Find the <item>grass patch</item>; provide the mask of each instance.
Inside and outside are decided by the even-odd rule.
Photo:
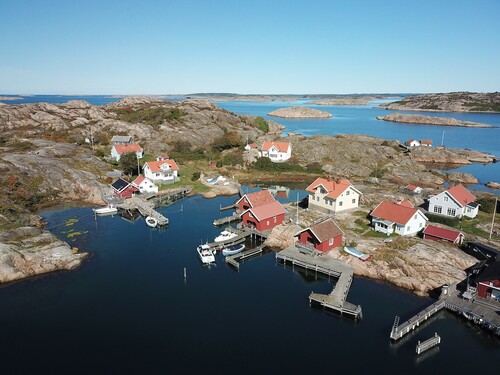
[[[167,121],[179,121],[187,113],[177,108],[166,108],[162,107],[150,108],[143,108],[136,110],[130,108],[118,109],[113,110],[117,115],[117,119],[123,121],[131,123],[142,123],[150,125],[156,128],[163,123]]]

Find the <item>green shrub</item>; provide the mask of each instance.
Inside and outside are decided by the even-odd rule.
[[[95,156],[98,157],[104,157],[105,155],[103,151],[102,150],[99,150],[95,151]]]
[[[269,125],[267,121],[262,117],[261,116],[257,116],[254,121],[254,126],[260,130],[266,133],[270,132],[269,131]]]
[[[130,108],[118,109],[114,110],[119,120],[134,123],[144,123],[156,127],[166,121],[177,121],[187,113],[177,108],[166,108],[162,107],[148,108],[144,108],[133,110]]]
[[[225,155],[222,160],[222,164],[225,165],[233,166],[238,164],[242,165],[243,163],[243,154],[241,150],[237,150],[236,152],[232,152],[228,154]]]
[[[449,217],[438,215],[437,215],[430,213],[426,213],[425,215],[427,216],[430,222],[440,223],[451,227],[458,227],[460,223],[459,219],[455,217]]]
[[[200,174],[201,175],[199,171],[197,171],[193,173],[191,179],[191,181],[196,181],[200,178]]]
[[[253,164],[253,168],[259,170],[263,171],[276,172],[304,172],[304,168],[300,165],[289,162],[279,163],[273,163],[268,157],[262,157],[258,159],[257,158],[257,162]]]
[[[225,131],[225,133],[220,137],[214,140],[212,144],[212,147],[217,150],[220,151],[232,148],[241,146],[242,145],[240,137],[236,131]]]
[[[482,197],[477,200],[477,201],[480,205],[480,210],[487,213],[493,213],[495,206],[495,199],[491,197]],[[499,212],[500,204],[497,204],[497,213]]]

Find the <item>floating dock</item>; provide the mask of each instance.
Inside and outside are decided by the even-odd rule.
[[[276,258],[282,260],[285,265],[288,262],[295,266],[303,267],[302,268],[338,278],[336,285],[330,294],[311,293],[309,297],[310,303],[314,302],[318,303],[322,306],[340,313],[350,315],[357,319],[362,317],[362,311],[361,306],[350,303],[346,301],[353,278],[353,267],[334,258],[323,255],[319,256],[308,254],[296,247],[289,247],[277,253]]]
[[[219,219],[215,219],[213,223],[214,226],[219,226],[227,224],[233,222],[241,220],[241,218],[239,214],[235,213],[230,216],[227,216]]]
[[[153,208],[153,204],[144,200],[139,196],[133,196],[117,207],[125,210],[136,209],[138,210],[140,214],[144,217],[150,216],[156,219],[159,226],[168,225],[169,221],[167,217],[164,216]]]
[[[441,340],[440,336],[435,333],[435,335],[427,340],[423,341],[424,342],[418,341],[416,348],[416,354],[420,355],[422,353],[440,344]]]
[[[231,265],[237,269],[239,270],[240,263],[239,262],[243,260],[257,255],[262,253],[263,251],[263,247],[265,247],[261,245],[256,248],[245,250],[239,253],[230,256],[226,256],[225,258],[225,262]]]

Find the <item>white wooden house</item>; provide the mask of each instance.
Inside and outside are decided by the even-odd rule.
[[[261,157],[267,157],[273,162],[282,162],[286,161],[291,158],[292,149],[291,144],[287,142],[281,142],[265,141],[262,146],[261,151]]]
[[[335,213],[354,209],[358,207],[360,198],[362,193],[358,190],[346,179],[332,179],[318,178],[305,189],[309,193],[308,198],[308,204],[309,208],[328,213]]]
[[[158,186],[157,186],[148,178],[142,175],[139,175],[131,184],[138,188],[141,193],[158,193]]]
[[[139,144],[135,143],[132,144],[114,145],[113,145],[111,149],[111,156],[114,160],[119,161],[122,155],[126,153],[135,153],[137,158],[139,159],[143,157],[143,150]]]
[[[144,176],[149,179],[155,183],[175,183],[178,179],[178,171],[179,167],[173,159],[166,159],[168,160],[163,160],[148,162],[145,163],[143,168]]]
[[[408,235],[414,235],[425,228],[428,219],[421,211],[414,207],[410,202],[406,201],[396,203],[392,203],[387,201],[383,201],[371,212],[372,226],[376,232],[377,231],[390,235],[396,233],[403,236]]]
[[[452,187],[440,193],[429,198],[429,212],[432,213],[452,217],[456,217],[460,218],[464,216],[472,218],[476,217],[480,205],[476,201],[476,197],[466,189],[463,185],[459,184]]]

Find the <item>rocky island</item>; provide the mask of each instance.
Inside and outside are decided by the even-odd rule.
[[[381,108],[392,110],[423,111],[465,112],[481,112],[500,113],[500,92],[486,93],[460,92],[454,92],[452,93],[445,93],[407,96],[402,100],[380,105]]]
[[[322,100],[316,100],[308,102],[308,104],[311,104],[327,106],[351,106],[364,105],[368,105],[369,102],[377,99],[376,97],[368,96],[361,97],[354,97],[334,98]]]
[[[283,118],[328,118],[333,117],[331,113],[314,109],[308,107],[300,106],[295,106],[287,108],[281,108],[271,112],[267,115],[271,116]]]
[[[467,127],[488,128],[493,127],[493,126],[486,124],[468,121],[464,121],[453,118],[449,118],[426,116],[425,115],[409,114],[394,113],[382,116],[377,116],[376,119],[391,122],[428,125],[451,126]]]

